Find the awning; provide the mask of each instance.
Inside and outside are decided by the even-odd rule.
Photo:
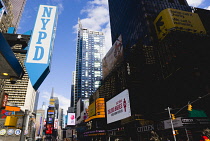
[[[19,62],[15,56],[8,43],[2,34],[1,32],[0,34],[0,79],[6,79],[15,78],[19,79],[23,77],[24,71]]]

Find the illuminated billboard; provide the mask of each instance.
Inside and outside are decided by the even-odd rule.
[[[75,113],[68,113],[67,125],[75,125]]]
[[[94,116],[96,112],[95,109],[95,102],[94,102],[88,106],[88,117]]]
[[[105,115],[105,103],[104,98],[98,98],[96,101],[96,115]]]
[[[52,52],[54,44],[55,34],[57,22],[57,6],[40,5],[37,16],[33,32],[30,41],[29,50],[28,50],[26,59],[25,64],[32,84],[35,90],[36,89],[37,89],[48,74],[50,70],[50,67]]]
[[[130,101],[129,96],[129,92],[127,88],[126,90],[125,90],[110,100],[106,102],[106,110],[107,120],[107,124],[123,119],[131,116]]]
[[[190,12],[180,10],[169,8],[160,12],[160,13],[157,17],[154,22],[155,27],[158,38],[158,39],[162,40],[166,35],[172,31],[182,31],[194,33],[201,34],[206,34],[206,31],[202,23],[198,14]]]
[[[102,61],[102,65],[103,79],[110,73],[115,66],[123,60],[123,51],[122,36],[120,35],[113,45],[105,56]]]
[[[55,99],[50,99],[49,105],[55,105]]]

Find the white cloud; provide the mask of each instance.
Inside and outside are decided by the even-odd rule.
[[[108,2],[107,0],[95,0],[88,2],[86,7],[85,8],[81,10],[81,14],[85,14],[87,15],[86,18],[80,19],[81,22],[84,28],[88,28],[89,30],[98,31],[102,31],[105,35],[105,53],[108,51],[111,46],[111,35],[109,19]],[[72,28],[74,28],[76,32],[76,30],[78,26],[76,25]]]
[[[210,10],[210,6],[209,6],[204,9]]]
[[[58,97],[59,103],[59,108],[62,108],[63,109],[63,113],[66,114],[68,109],[69,106],[70,108],[70,98],[67,98],[65,97],[61,94],[54,93],[53,97],[54,95],[54,97]],[[43,91],[45,92],[40,92],[39,101],[39,107],[41,107],[43,102],[45,102],[46,107],[48,107],[51,94],[51,92]]]
[[[188,4],[191,6],[197,7],[198,6],[206,0],[187,0]]]

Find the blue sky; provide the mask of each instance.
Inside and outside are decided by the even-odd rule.
[[[84,28],[87,28],[91,30],[104,32],[106,36],[106,47],[105,51],[106,53],[111,46],[111,38],[109,21],[108,8],[108,0],[27,0],[27,2],[20,23],[18,31],[21,34],[25,32],[33,29],[39,5],[48,5],[57,6],[59,10],[58,22],[55,41],[53,54],[51,67],[51,71],[42,84],[39,88],[40,93],[39,100],[39,104],[38,108],[41,108],[42,103],[45,102],[48,106],[51,93],[53,87],[54,89],[54,96],[58,96],[60,103],[60,107],[64,109],[65,114],[67,109],[70,105],[70,97],[72,78],[72,73],[75,69],[76,49],[76,31],[78,18],[80,18]],[[210,9],[210,0],[187,0],[189,5],[202,8]]]

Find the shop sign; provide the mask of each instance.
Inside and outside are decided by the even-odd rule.
[[[21,130],[20,129],[16,129],[15,131],[15,135],[20,135],[21,134]]]
[[[148,126],[137,127],[137,132],[145,132],[154,130],[154,125],[146,125]]]
[[[7,132],[8,135],[13,135],[14,133],[14,129],[9,129]]]
[[[179,117],[174,120],[172,120],[174,128],[175,127],[179,127],[183,126],[182,122],[181,117]],[[164,120],[164,128],[167,129],[171,128],[171,120]]]
[[[6,129],[1,129],[0,131],[0,135],[5,135],[6,133]]]
[[[182,118],[182,123],[186,125],[186,124],[189,125],[210,125],[210,119],[208,118]]]

